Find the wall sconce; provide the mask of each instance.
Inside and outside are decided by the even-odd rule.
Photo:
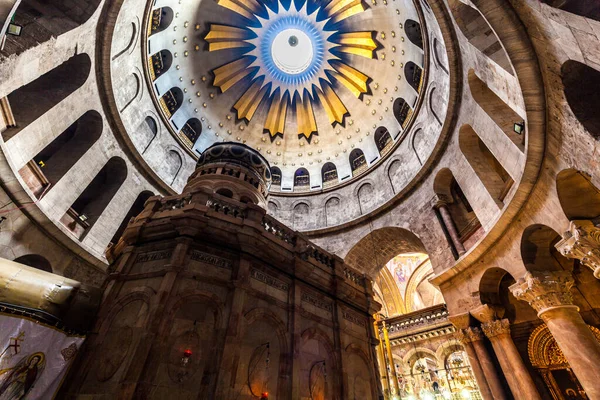
[[[521,135],[524,133],[525,129],[525,125],[524,121],[522,122],[518,122],[514,123],[513,129],[515,133]]]
[[[181,359],[181,366],[186,367],[189,362],[192,355],[192,351],[191,349],[187,349],[183,351],[183,356]]]

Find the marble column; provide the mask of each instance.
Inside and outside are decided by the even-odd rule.
[[[490,341],[507,382],[515,399],[541,400],[541,397],[533,380],[510,334],[510,322],[506,319],[497,319],[503,315],[503,310],[499,308],[487,305],[483,305],[471,311],[471,315],[482,323],[481,328]]]
[[[464,346],[470,361],[473,372],[478,382],[480,391],[484,399],[491,399],[500,400],[507,399],[502,383],[492,359],[489,354],[484,342],[484,336],[481,330],[475,326],[460,330],[457,336]]]
[[[585,265],[592,270],[595,277],[600,280],[600,228],[596,227],[590,220],[575,220],[570,222],[569,230],[563,234],[563,239],[558,242],[555,246],[563,256],[580,260],[581,264]]]
[[[441,195],[436,195],[432,201],[433,208],[437,210],[439,213],[453,245],[457,252],[459,256],[465,253],[465,249],[464,246],[460,240],[458,231],[448,209],[448,201],[445,196]]]
[[[579,307],[573,304],[573,298],[570,290],[574,285],[574,279],[569,271],[536,271],[527,273],[524,277],[510,287],[513,294],[518,299],[527,301],[538,312],[538,316],[544,321],[549,330],[590,399],[600,399],[600,344],[579,313]]]

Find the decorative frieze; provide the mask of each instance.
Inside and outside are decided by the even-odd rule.
[[[283,291],[287,292],[289,288],[288,284],[257,269],[252,268],[250,272],[250,277],[260,282],[264,283],[277,289]]]
[[[481,327],[486,336],[491,339],[501,335],[510,334],[510,323],[508,319],[497,319],[499,320],[490,321],[482,324]]]
[[[342,313],[343,318],[347,320],[356,325],[363,327],[365,326],[365,318],[349,310],[344,310]]]
[[[568,231],[563,234],[563,239],[555,245],[556,249],[564,256],[570,258],[579,259],[582,264],[590,268],[593,271],[595,278],[600,279],[600,228],[596,227],[591,221],[585,220],[571,221]]]
[[[168,249],[166,250],[156,251],[138,254],[135,261],[136,263],[156,261],[170,258],[172,254],[172,249]]]
[[[208,264],[223,268],[228,268],[228,269],[232,268],[232,263],[230,260],[223,258],[210,254],[202,252],[198,250],[193,250],[191,254],[191,260],[197,261]]]
[[[527,272],[523,278],[509,288],[513,294],[517,299],[527,301],[538,313],[542,313],[548,309],[557,307],[570,306],[574,307],[572,294],[570,290],[574,285],[574,280],[570,272],[566,271],[536,271],[534,272]]]
[[[301,300],[321,309],[325,310],[328,312],[332,312],[333,307],[331,303],[322,299],[321,299],[309,292],[303,291],[301,296]]]

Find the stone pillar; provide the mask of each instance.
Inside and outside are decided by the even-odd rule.
[[[490,399],[494,400],[507,399],[504,389],[492,360],[489,355],[484,343],[484,336],[480,329],[476,327],[471,327],[457,331],[456,337],[462,343],[469,358],[470,364],[476,379],[478,383],[480,392],[484,400]]]
[[[459,239],[459,235],[453,220],[448,209],[448,201],[445,196],[440,195],[436,195],[433,199],[432,203],[433,207],[440,215],[445,228],[449,235],[453,245],[457,252],[459,256],[465,253],[465,249],[463,244]]]
[[[574,286],[574,280],[570,272],[566,271],[551,272],[547,271],[527,272],[524,277],[510,287],[510,289],[516,298],[527,301],[538,313],[538,317],[544,321],[555,340],[590,399],[600,399],[600,367],[598,363],[600,359],[600,344],[579,313],[579,308],[574,305],[570,289]]]
[[[390,377],[393,381],[394,384],[393,387],[395,391],[394,393],[397,397],[399,394],[399,384],[397,375],[393,358],[389,337],[388,330],[384,320],[382,324],[386,349],[387,347],[388,364],[391,372]]]
[[[482,323],[481,328],[490,341],[507,382],[515,399],[541,400],[541,397],[534,382],[515,345],[510,334],[510,322],[506,319],[498,319],[498,316],[503,316],[503,310],[486,305],[483,305],[471,311],[471,315]]]
[[[600,279],[600,228],[596,227],[591,221],[585,220],[576,220],[570,222],[569,230],[563,234],[563,239],[555,245],[556,249],[564,256],[570,258],[579,259],[582,264],[590,268],[597,279]]]
[[[380,378],[383,384],[383,389],[384,393],[390,393],[389,382],[389,377],[386,366],[386,362],[383,343],[380,337],[378,320],[374,324],[375,332],[379,339],[379,343],[377,346],[377,359],[379,367],[379,372]]]

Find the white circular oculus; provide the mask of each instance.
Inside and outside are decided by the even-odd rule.
[[[271,45],[271,55],[275,65],[282,71],[288,74],[296,75],[306,71],[311,64],[314,56],[313,44],[308,35],[301,30],[292,28],[284,30],[277,34]]]

